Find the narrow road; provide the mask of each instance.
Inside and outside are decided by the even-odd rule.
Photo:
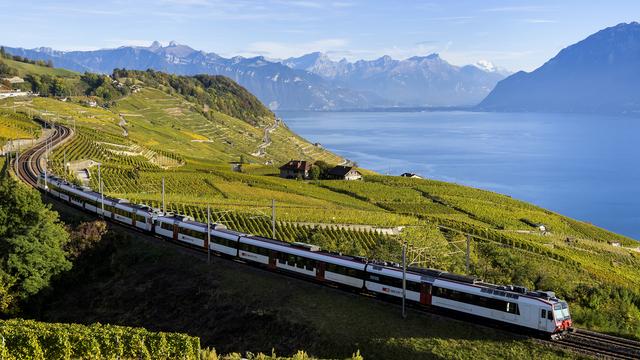
[[[267,127],[264,130],[263,142],[259,145],[257,151],[251,154],[252,155],[258,157],[263,157],[266,153],[266,148],[271,145],[271,142],[270,133],[276,130],[279,125],[280,120],[276,118],[276,120],[274,124]]]

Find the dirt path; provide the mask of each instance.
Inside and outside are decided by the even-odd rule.
[[[263,140],[261,144],[260,144],[255,152],[250,155],[254,156],[259,157],[264,157],[266,153],[266,148],[271,145],[271,142],[270,133],[276,130],[280,124],[280,119],[276,118],[276,120],[274,124],[267,127],[264,130]]]
[[[388,228],[378,227],[370,225],[354,224],[342,224],[324,223],[302,222],[288,222],[286,223],[299,225],[304,226],[312,226],[322,228],[329,228],[333,227],[346,230],[361,231],[372,231],[378,233],[378,234],[391,235],[395,236],[400,234],[404,228],[403,226]]]
[[[123,114],[119,114],[120,120],[118,124],[123,130],[123,135],[124,137],[128,137],[128,131],[126,127],[127,123],[125,119],[124,118]]]

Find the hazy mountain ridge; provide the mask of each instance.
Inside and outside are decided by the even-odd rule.
[[[91,51],[59,51],[48,48],[27,49],[6,47],[7,52],[32,59],[52,60],[55,66],[82,72],[110,73],[116,68],[139,70],[151,69],[182,75],[209,74],[226,76],[241,84],[272,109],[311,110],[359,109],[396,106],[449,106],[474,105],[481,101],[504,75],[500,72],[471,65],[460,67],[449,64],[436,54],[397,61],[388,56],[373,60],[360,60],[352,63],[345,60],[333,61],[326,54],[313,53],[280,61],[268,60],[261,56],[251,58],[239,57],[225,58],[215,54],[196,50],[188,46],[172,42],[165,46],[156,41],[149,46],[129,46]]]
[[[427,56],[416,56],[402,60],[396,60],[387,55],[374,60],[359,60],[352,63],[344,59],[334,62],[325,54],[317,52],[299,57],[286,59],[282,63],[293,68],[309,71],[342,86],[358,91],[370,92],[388,101],[395,106],[456,106],[473,105],[480,102],[506,74],[488,62],[482,62],[484,66],[468,65],[460,67],[448,63],[435,53]]]
[[[640,111],[640,93],[636,90],[640,79],[640,24],[633,22],[628,24],[624,23],[604,29],[562,50],[554,57],[537,69],[529,73],[521,71],[501,81],[479,106],[482,110],[503,111],[565,112],[590,112],[627,113]]]

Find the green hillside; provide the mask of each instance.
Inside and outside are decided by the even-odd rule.
[[[75,72],[68,70],[60,68],[55,68],[43,66],[7,59],[0,59],[0,61],[5,63],[8,66],[16,70],[17,72],[17,76],[23,77],[29,74],[32,75],[42,75],[57,76],[67,78],[73,78],[79,76],[79,74]]]
[[[369,175],[361,183],[330,180],[300,181],[279,179],[277,166],[290,159],[322,160],[331,164],[341,163],[343,159],[297,136],[248,93],[226,79],[215,77],[183,77],[151,72],[116,71],[113,78],[89,74],[74,78],[61,90],[52,85],[49,94],[64,93],[67,101],[60,101],[61,96],[0,100],[0,108],[14,109],[77,128],[77,137],[52,153],[50,165],[54,172],[74,179],[75,173],[64,174],[63,159],[76,165],[89,159],[101,163],[106,193],[159,207],[161,182],[165,178],[168,208],[203,220],[207,204],[214,210],[214,219],[243,231],[270,236],[269,216],[272,199],[276,201],[278,222],[276,233],[281,240],[316,243],[327,249],[366,256],[398,260],[402,241],[427,250],[420,264],[460,273],[465,272],[463,248],[464,234],[472,235],[470,273],[490,281],[551,290],[569,301],[576,325],[640,338],[640,252],[637,241],[496,193],[438,181]],[[231,172],[230,161],[246,161],[243,173]],[[99,186],[94,174],[88,183],[95,188]],[[96,101],[99,106],[88,106],[88,101]],[[545,225],[546,231],[539,231],[539,225]]]

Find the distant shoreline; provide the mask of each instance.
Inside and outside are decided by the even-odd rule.
[[[292,109],[270,110],[276,113],[298,112],[337,113],[360,112],[386,112],[390,113],[409,112],[463,112],[486,113],[502,113],[525,114],[560,114],[573,115],[596,116],[604,116],[631,117],[636,118],[640,117],[640,112],[623,112],[619,113],[601,112],[560,112],[513,110],[493,110],[480,108],[476,106],[461,106],[457,107],[449,106],[441,107],[391,107],[369,108],[332,109],[328,110],[312,109]]]
[[[451,111],[470,111],[474,112],[481,111],[474,106],[462,106],[458,107],[448,106],[443,106],[441,107],[384,107],[362,108],[336,109],[320,110],[322,109],[291,109],[271,110],[275,112],[296,112],[300,111],[307,112],[420,112]]]

